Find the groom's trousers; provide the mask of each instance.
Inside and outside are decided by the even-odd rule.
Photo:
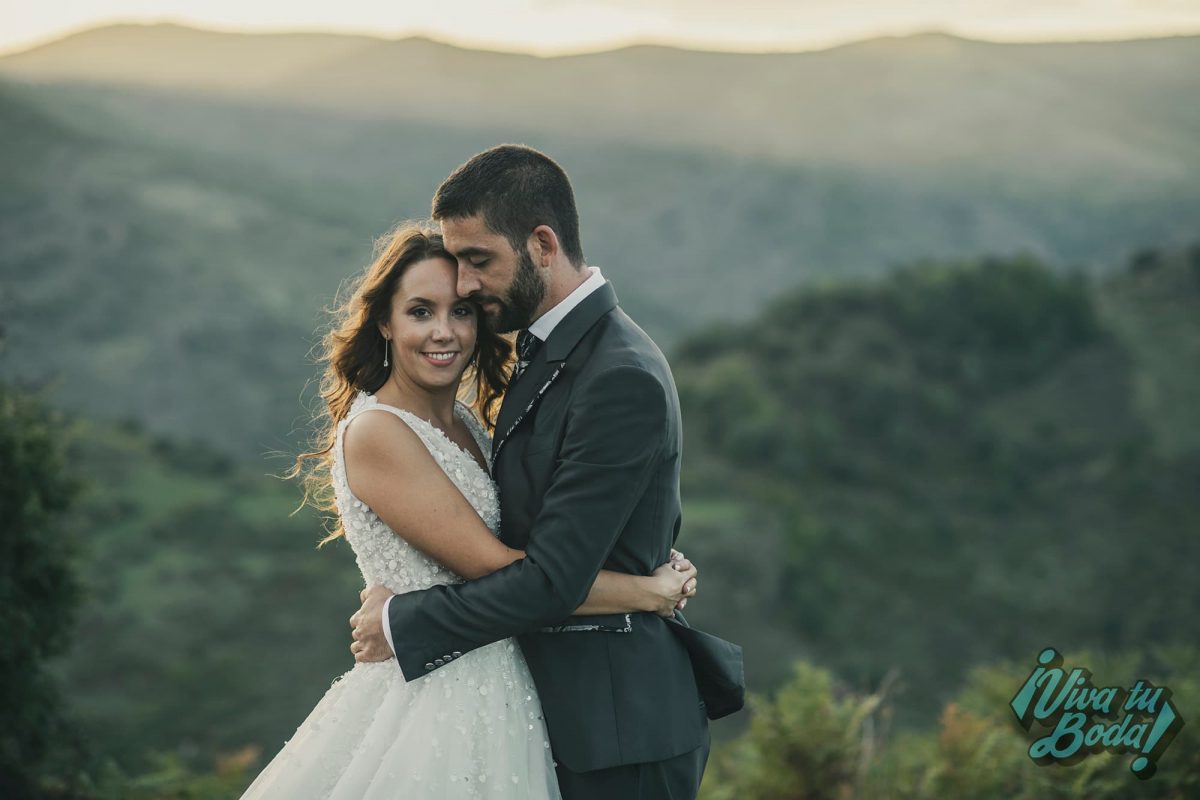
[[[706,729],[703,744],[695,750],[661,761],[625,765],[585,772],[575,772],[558,763],[556,770],[563,800],[612,800],[617,797],[623,800],[695,800],[710,750],[710,740]]]

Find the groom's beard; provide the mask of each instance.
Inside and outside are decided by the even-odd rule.
[[[492,320],[493,329],[499,333],[507,333],[527,328],[533,320],[534,315],[544,299],[546,292],[546,285],[526,248],[520,247],[517,272],[504,298],[481,298],[482,303],[490,301],[496,303],[498,310]]]

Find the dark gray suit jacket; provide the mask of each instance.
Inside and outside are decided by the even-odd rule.
[[[509,636],[517,636],[539,690],[555,757],[571,770],[582,771],[666,759],[697,748],[707,735],[704,710],[686,650],[663,619],[652,613],[573,617],[601,567],[644,576],[666,561],[681,524],[679,485],[682,432],[677,392],[666,359],[648,336],[618,307],[615,292],[607,283],[587,297],[558,324],[504,399],[493,444],[494,476],[500,488],[503,541],[526,552],[527,557],[476,581],[399,595],[390,602],[390,623],[400,668],[410,681],[453,660],[456,655]]]

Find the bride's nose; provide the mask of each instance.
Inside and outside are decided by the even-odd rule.
[[[438,319],[434,325],[431,334],[432,339],[437,342],[445,342],[450,340],[453,336],[449,320],[445,319]]]

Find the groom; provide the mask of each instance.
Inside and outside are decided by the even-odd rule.
[[[500,412],[492,448],[494,477],[500,489],[502,539],[527,557],[475,581],[394,596],[381,587],[369,587],[356,619],[357,660],[381,660],[394,654],[406,680],[415,680],[473,649],[509,636],[518,636],[541,699],[563,796],[569,800],[589,798],[694,798],[710,750],[707,719],[687,651],[662,617],[650,613],[573,617],[601,567],[646,576],[668,559],[680,526],[681,419],[676,389],[666,359],[648,336],[619,308],[613,287],[583,259],[573,192],[565,172],[545,154],[523,146],[501,145],[471,158],[442,183],[433,200],[433,215],[441,224],[446,247],[458,260],[458,295],[476,299],[499,332],[518,330],[518,367]]]

